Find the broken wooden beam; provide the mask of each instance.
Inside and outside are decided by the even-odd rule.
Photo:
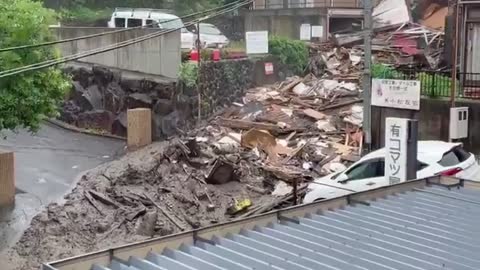
[[[322,111],[335,109],[344,107],[350,105],[363,102],[363,99],[354,99],[356,100],[352,100],[336,104],[325,106],[318,109],[318,111]]]
[[[282,128],[277,125],[266,123],[256,122],[245,120],[218,118],[216,123],[222,126],[236,129],[247,130],[253,129],[253,128],[261,130],[265,130],[278,133],[289,133],[295,131],[301,131],[306,129],[304,128],[290,128],[292,127]]]
[[[106,195],[100,193],[92,190],[90,190],[88,191],[93,198],[101,202],[106,205],[114,206],[116,208],[120,208],[120,205],[106,196]]]

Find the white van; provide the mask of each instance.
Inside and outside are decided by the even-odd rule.
[[[135,8],[116,8],[112,15],[111,19],[108,23],[108,27],[113,28],[121,28],[140,27],[168,29],[179,29],[185,26],[182,21],[178,16],[168,13],[168,10],[157,9]]]

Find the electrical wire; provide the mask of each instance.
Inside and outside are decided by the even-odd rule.
[[[4,48],[0,48],[0,53],[10,51],[27,49],[53,45],[69,42],[98,37],[106,35],[114,34],[129,31],[136,29],[146,28],[146,27],[155,25],[158,22],[152,22],[154,23],[143,25],[145,26],[140,26],[110,31],[94,34],[88,35],[72,38],[34,44],[17,46]],[[174,21],[188,18],[210,12],[220,9],[235,5],[243,1],[244,0],[238,0],[238,1],[227,4],[220,7],[211,8],[206,10],[197,12],[183,16],[178,18],[162,21],[159,23],[166,23]]]
[[[20,74],[26,72],[49,67],[75,60],[102,53],[114,50],[128,46],[134,44],[179,30],[184,27],[179,28],[164,30],[132,39],[107,46],[84,52],[72,55],[58,59],[50,60],[30,65],[12,69],[0,72],[0,78],[8,77],[14,75]],[[234,6],[203,17],[187,23],[183,26],[185,27],[192,26],[199,22],[204,21],[213,17],[219,16],[237,9],[240,7],[247,5],[253,2],[253,0],[246,0],[242,1]]]
[[[165,34],[170,33],[176,31],[181,28],[177,29],[173,29],[163,30],[155,33],[149,34],[129,40],[124,41],[119,43],[106,46],[106,47],[94,49],[92,50],[65,57],[63,58],[68,60],[67,61],[63,61],[62,58],[58,59],[49,60],[42,62],[26,66],[24,66],[0,72],[0,75],[8,74],[5,77],[11,73],[22,70],[28,68],[33,68],[38,66],[43,67],[48,64],[53,63],[57,64],[58,61],[67,62],[73,60],[105,52],[133,44]],[[249,1],[244,1],[241,5],[248,4]],[[188,26],[194,25],[196,23],[190,23]],[[102,50],[97,53],[94,52],[98,50]],[[233,7],[234,10],[239,7]],[[130,43],[134,41],[138,42]],[[73,57],[74,59],[69,60]],[[230,10],[226,11],[229,12]]]

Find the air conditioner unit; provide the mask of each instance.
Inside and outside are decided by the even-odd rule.
[[[450,123],[449,128],[450,140],[466,138],[468,137],[468,130],[469,108],[467,107],[457,107],[455,108],[451,108],[450,111]]]

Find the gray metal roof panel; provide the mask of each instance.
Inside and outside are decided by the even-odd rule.
[[[184,244],[178,249],[164,249],[161,255],[152,251],[146,258],[131,257],[126,263],[115,261],[107,267],[95,266],[93,270],[175,270],[268,269],[299,269],[358,270],[362,269],[409,270],[435,269],[480,270],[480,190],[450,189],[435,186],[377,199],[366,203],[359,203],[321,213],[313,212],[296,219],[281,219],[266,226],[259,226],[242,229],[239,233],[218,234],[207,240],[198,239],[193,245]]]

